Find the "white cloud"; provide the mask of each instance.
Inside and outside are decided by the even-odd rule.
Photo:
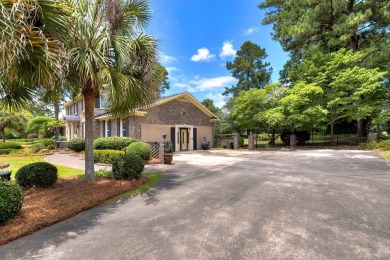
[[[174,82],[172,85],[174,86],[172,87],[184,88],[188,86],[188,84],[178,82]]]
[[[217,107],[221,108],[226,104],[225,97],[220,93],[216,94],[216,93],[209,92],[211,93],[206,94],[205,97],[206,98],[213,100],[214,105]]]
[[[221,77],[208,78],[204,78],[196,79],[189,81],[190,84],[194,86],[197,91],[204,91],[218,88],[222,88],[238,81],[234,78],[230,76],[219,76]]]
[[[177,59],[175,57],[167,55],[162,52],[160,52],[159,55],[159,61],[163,64],[169,64],[173,62],[177,61]]]
[[[237,52],[234,48],[232,43],[228,41],[225,41],[223,44],[222,51],[221,51],[219,56],[222,58],[229,57],[229,56],[234,57],[236,56],[236,52]]]
[[[210,51],[206,48],[201,48],[196,51],[199,52],[191,57],[191,61],[197,62],[204,61],[209,61],[216,57],[215,56],[215,55],[210,53]]]
[[[249,35],[255,33],[253,32],[257,32],[260,28],[256,26],[252,26],[254,27],[251,27],[245,31],[245,35]]]
[[[181,70],[175,67],[165,67],[168,73],[171,73],[176,71],[180,71]]]

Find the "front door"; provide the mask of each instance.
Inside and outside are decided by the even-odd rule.
[[[188,128],[180,128],[180,150],[183,151],[188,151],[188,144],[189,140],[188,135]]]

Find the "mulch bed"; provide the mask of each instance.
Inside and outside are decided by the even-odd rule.
[[[24,191],[24,201],[23,206],[17,217],[9,221],[6,225],[0,226],[0,246],[20,237],[24,236],[50,225],[73,216],[80,212],[98,205],[120,194],[134,190],[146,182],[149,177],[143,176],[137,180],[127,181],[121,181],[103,178],[92,183],[76,178],[59,179],[57,183],[51,188],[42,189],[34,187]]]

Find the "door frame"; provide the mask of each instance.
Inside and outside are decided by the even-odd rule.
[[[180,130],[181,128],[185,128],[188,129],[188,150],[185,151],[189,151],[193,150],[193,130],[194,126],[192,125],[188,125],[182,124],[184,125],[175,125],[175,135],[176,133],[175,140],[175,152],[177,152],[181,151],[181,142],[180,144],[181,139]]]
[[[181,128],[183,127],[179,128],[180,138],[180,151],[188,151],[189,149],[189,128]],[[186,148],[188,149],[183,149],[182,134],[183,131],[184,133],[187,132],[187,139],[186,137],[187,142],[187,146]]]

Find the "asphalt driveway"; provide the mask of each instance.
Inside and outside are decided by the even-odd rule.
[[[390,167],[377,152],[342,150],[312,150],[248,152],[221,150],[178,153],[174,155],[175,165],[165,168],[166,173],[162,180],[155,188],[140,196],[90,210],[72,218],[0,247],[0,259],[291,259],[390,259]]]

